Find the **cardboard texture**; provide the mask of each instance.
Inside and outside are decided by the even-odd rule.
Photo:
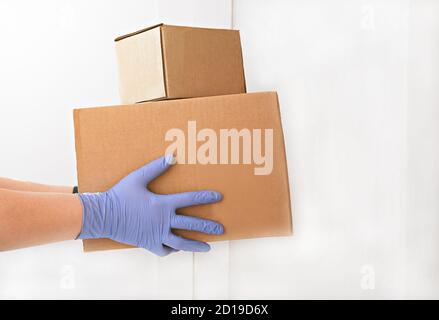
[[[190,231],[174,230],[177,234],[193,239],[204,241],[232,240],[248,238],[291,235],[292,225],[287,168],[283,136],[277,94],[273,92],[256,93],[153,102],[123,106],[80,109],[74,111],[78,180],[80,192],[99,192],[106,191],[129,173],[150,161],[164,155],[172,141],[164,141],[168,131],[178,129],[185,133],[186,164],[173,165],[168,172],[151,183],[149,187],[153,192],[165,194],[205,189],[219,190],[224,196],[223,201],[216,204],[191,207],[178,210],[179,214],[191,215],[216,220],[224,224],[226,233],[220,236],[212,236]],[[239,164],[194,164],[187,164],[190,156],[188,150],[191,139],[187,123],[196,123],[197,133],[206,128],[212,129],[219,138],[221,129],[252,129],[272,130],[273,135],[272,144],[273,165],[269,175],[255,175],[258,165],[253,162],[243,165],[244,139],[241,139]],[[84,251],[90,251],[123,248],[130,247],[107,239],[84,240]],[[231,148],[232,144],[229,140],[228,157],[232,156]],[[193,147],[199,148],[204,142],[199,140]],[[262,139],[266,154],[270,151]]]
[[[245,93],[246,91],[242,53],[239,31],[232,30],[183,27],[160,24],[115,39],[119,68],[120,94],[123,105],[153,100],[185,98]]]

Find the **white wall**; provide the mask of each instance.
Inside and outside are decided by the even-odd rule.
[[[0,298],[400,298],[439,298],[439,261],[438,142],[439,28],[439,5],[438,1],[382,0],[293,1],[233,0],[233,23],[241,32],[249,91],[275,90],[279,92],[286,140],[293,201],[295,236],[286,238],[226,242],[215,244],[213,252],[206,255],[178,254],[161,260],[141,250],[129,250],[83,255],[80,242],[73,241],[0,254]],[[115,36],[161,21],[177,24],[228,28],[232,23],[232,0],[129,0],[59,1],[1,0],[0,5],[0,124],[1,176],[52,183],[72,184],[76,181],[72,117],[73,107],[115,104],[119,101],[113,41]]]
[[[278,89],[281,101],[293,198],[295,236],[289,239],[256,240],[231,243],[230,264],[230,297],[235,298],[277,297],[282,298],[439,298],[439,261],[438,142],[439,29],[439,3],[435,1],[382,0],[288,1],[236,0],[234,7],[234,27],[241,30],[249,91]],[[374,289],[367,285],[374,277]]]
[[[406,258],[407,276],[407,295],[412,298],[439,298],[439,176],[439,154],[438,150],[439,142],[439,58],[439,3],[435,1],[424,1],[412,2],[410,14],[409,50],[408,73],[409,77],[408,108],[407,116],[408,120],[407,141],[408,154],[407,159],[407,220],[405,245],[407,252]]]

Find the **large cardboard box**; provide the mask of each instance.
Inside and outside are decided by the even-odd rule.
[[[265,92],[145,103],[125,106],[78,109],[74,111],[78,180],[80,192],[105,192],[127,174],[154,159],[171,152],[176,156],[178,163],[170,168],[168,172],[151,183],[149,187],[153,192],[165,194],[205,189],[219,190],[225,198],[220,203],[180,209],[179,213],[217,220],[225,225],[225,234],[220,236],[212,236],[194,232],[175,230],[181,236],[204,241],[230,240],[259,237],[286,236],[292,233],[292,225],[288,177],[282,128],[277,96],[276,92]],[[107,239],[99,240],[84,240],[84,250],[89,251],[128,247]]]
[[[127,104],[159,99],[171,99],[246,93],[241,45],[239,31],[231,30],[184,27],[160,24],[115,39],[119,68],[120,90],[122,103]]]

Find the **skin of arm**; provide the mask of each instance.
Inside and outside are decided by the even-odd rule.
[[[77,194],[57,192],[49,192],[50,187],[34,184],[11,183],[10,180],[5,180],[12,188],[21,189],[31,187],[32,191],[14,190],[0,188],[0,251],[5,251],[65,240],[106,238],[148,250],[157,255],[164,256],[177,251],[206,252],[210,250],[210,246],[206,243],[181,237],[173,233],[173,229],[183,229],[215,235],[224,234],[224,226],[216,221],[177,214],[177,209],[191,206],[212,204],[222,200],[222,194],[212,190],[203,190],[162,195],[151,192],[147,187],[150,182],[167,171],[174,162],[173,155],[166,155],[150,162],[129,174],[108,190],[104,192]],[[42,192],[34,192],[42,188]]]
[[[4,189],[20,191],[37,192],[63,193],[71,194],[73,190],[73,187],[63,186],[57,186],[47,185],[30,182],[21,181],[10,179],[0,177],[0,189]]]
[[[16,249],[53,242],[75,239],[81,231],[82,219],[82,207],[78,196],[73,194],[61,193],[34,192],[0,189],[0,232],[0,251],[4,251]],[[31,184],[27,186],[35,187],[40,185]]]

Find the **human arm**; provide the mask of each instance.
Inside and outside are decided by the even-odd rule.
[[[182,238],[173,233],[171,229],[184,229],[213,234],[221,234],[224,230],[222,225],[213,221],[176,214],[176,208],[213,203],[221,200],[222,196],[217,192],[208,190],[167,195],[154,194],[147,189],[147,184],[169,169],[173,158],[163,157],[149,163],[128,175],[108,191],[100,193],[88,193],[76,195],[67,194],[23,192],[0,189],[0,250],[8,250],[57,241],[76,239],[109,238],[122,243],[144,248],[162,257],[177,250],[204,252],[210,249],[207,243]]]
[[[15,180],[11,179],[5,178],[0,177],[0,189],[14,190],[18,191],[39,192],[43,192],[64,193],[71,194],[73,191],[73,187],[67,186],[59,186],[40,184],[31,182]]]
[[[31,192],[0,189],[0,251],[4,251],[59,241],[75,239],[81,230],[82,212],[82,208],[78,196],[72,194]]]

